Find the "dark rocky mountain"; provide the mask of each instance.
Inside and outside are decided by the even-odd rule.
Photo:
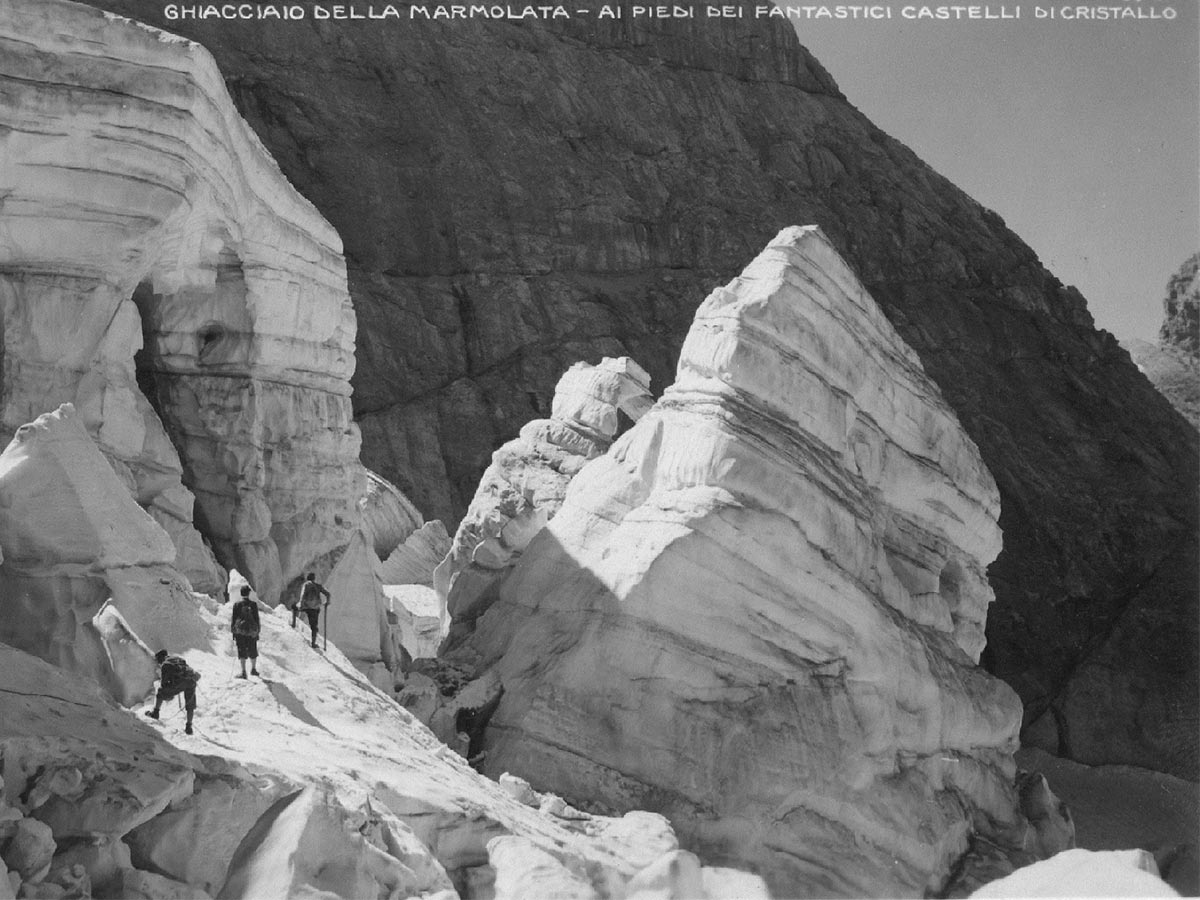
[[[1095,328],[1081,295],[1058,281],[996,214],[978,205],[858,112],[784,24],[752,20],[634,20],[601,22],[409,21],[166,21],[162,5],[135,0],[94,0],[99,5],[193,38],[213,51],[241,110],[290,178],[342,234],[359,325],[354,404],[364,434],[363,462],[402,487],[426,515],[458,520],[494,448],[547,409],[557,377],[575,360],[629,354],[650,372],[656,392],[669,383],[681,341],[703,296],[738,272],[783,225],[818,223],[853,267],[954,408],[1000,486],[1005,550],[988,572],[998,597],[990,616],[985,664],[1019,690],[1035,742],[1078,760],[1126,762],[1197,778],[1197,434],[1143,378],[1112,336]]]

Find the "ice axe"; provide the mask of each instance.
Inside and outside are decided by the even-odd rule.
[[[324,613],[323,644],[323,652],[327,652],[328,642],[328,620],[329,600],[327,599],[324,605]]]

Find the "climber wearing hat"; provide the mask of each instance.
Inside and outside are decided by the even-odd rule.
[[[158,720],[162,703],[182,693],[186,712],[185,734],[193,735],[193,717],[196,706],[196,684],[200,678],[200,674],[191,668],[182,657],[169,655],[167,650],[164,649],[155,654],[155,663],[159,670],[160,685],[156,695],[155,709],[146,712],[147,716]]]

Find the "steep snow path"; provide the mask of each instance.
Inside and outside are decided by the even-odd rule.
[[[194,736],[183,734],[183,718],[177,706],[163,706],[162,735],[179,748],[200,755],[214,754],[246,765],[273,769],[303,784],[327,786],[348,807],[357,808],[371,798],[380,800],[407,823],[450,871],[485,864],[488,839],[509,832],[531,837],[538,843],[630,875],[636,870],[622,856],[586,835],[567,829],[566,824],[597,834],[601,820],[585,822],[558,821],[516,801],[496,783],[480,776],[406,711],[369,684],[331,642],[326,651],[311,649],[307,625],[290,628],[290,615],[281,606],[274,611],[263,610],[258,663],[260,677],[238,678],[239,667],[228,623],[228,608],[202,613],[210,629],[211,650],[185,652],[188,662],[201,673]],[[651,833],[666,828],[656,817],[648,817]]]
[[[209,605],[180,615],[176,632],[208,635],[182,654],[201,673],[194,735],[183,734],[184,714],[172,700],[157,723],[144,717],[149,701],[130,711],[118,706],[93,683],[0,643],[0,816],[40,835],[45,858],[34,868],[0,875],[16,891],[74,879],[81,861],[97,896],[291,897],[314,891],[345,897],[509,897],[558,896],[566,886],[585,887],[584,896],[620,898],[631,895],[643,881],[686,876],[702,886],[702,895],[766,896],[761,878],[703,867],[679,845],[665,818],[636,811],[619,818],[587,816],[512,780],[505,787],[478,774],[404,710],[361,677],[332,643],[325,653],[308,647],[307,630],[291,630],[286,612],[263,611],[258,678],[241,679],[227,620],[230,611]],[[80,842],[102,850],[79,857]]]

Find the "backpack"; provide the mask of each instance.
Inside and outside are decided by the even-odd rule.
[[[320,586],[314,582],[305,581],[301,587],[301,597],[298,605],[300,609],[319,609],[321,605],[321,593]]]
[[[259,636],[259,628],[257,622],[256,610],[252,600],[240,600],[234,610],[235,618],[232,628],[232,633],[239,636],[255,638]],[[247,607],[242,604],[249,604]]]
[[[169,690],[189,682],[194,684],[200,680],[201,675],[189,666],[183,658],[176,656],[170,656],[162,663],[161,676],[161,682],[164,689]]]

